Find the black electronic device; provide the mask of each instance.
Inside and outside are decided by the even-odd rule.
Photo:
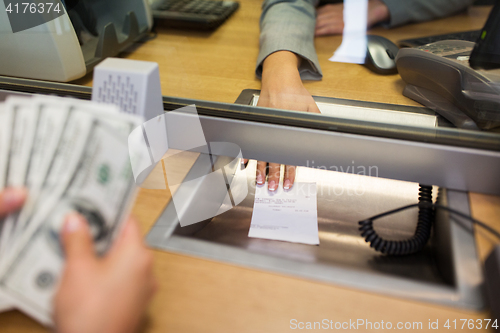
[[[155,22],[168,27],[185,29],[206,30],[214,30],[227,20],[239,7],[239,3],[235,1],[192,0],[160,0],[152,2],[151,7]]]
[[[396,62],[395,60],[398,53],[399,49],[393,42],[384,37],[375,35],[367,35],[367,54],[365,59],[365,63],[366,67],[376,73],[381,74],[397,74]]]
[[[415,100],[432,109],[447,119],[457,127],[467,129],[492,129],[500,126],[500,70],[474,70],[469,65],[469,57],[475,43],[464,41],[452,40],[433,43],[416,48],[404,48],[400,50],[396,59],[398,71],[402,78],[407,84],[403,92],[404,95]]]
[[[459,128],[470,129],[495,129],[500,128],[500,69],[493,69],[500,66],[500,38],[497,32],[500,22],[500,1],[493,8],[481,33],[476,43],[460,40],[450,40],[440,41],[413,48],[404,48],[400,50],[396,59],[398,71],[402,78],[407,84],[403,92],[404,95],[417,101],[434,110]]]
[[[404,48],[399,51],[396,61],[398,71],[402,78],[407,84],[403,92],[404,95],[434,110],[459,128],[470,129],[496,129],[500,127],[500,69],[491,69],[495,66],[500,68],[500,51],[498,29],[500,18],[500,1],[491,10],[487,21],[476,43],[460,40],[447,40],[436,42],[413,48]],[[473,69],[472,66],[488,68],[488,70]]]
[[[497,1],[497,3],[493,8],[477,40],[469,61],[472,68],[477,69],[485,69],[500,68],[500,36],[499,32],[500,26],[500,2]]]

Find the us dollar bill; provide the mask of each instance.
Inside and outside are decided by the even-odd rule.
[[[31,156],[29,164],[33,163],[27,176],[29,195],[27,202],[19,215],[15,232],[13,238],[16,244],[9,246],[0,261],[0,273],[4,270],[6,264],[15,252],[19,250],[20,242],[16,241],[24,234],[30,234],[36,229],[41,220],[40,216],[36,216],[33,212],[43,213],[46,207],[40,207],[43,198],[59,193],[70,180],[83,150],[85,148],[91,125],[96,117],[108,123],[125,134],[134,125],[138,122],[137,117],[132,119],[124,115],[120,115],[116,107],[108,105],[102,105],[84,101],[51,97],[38,97],[37,102],[41,104],[49,117],[48,124],[44,123],[39,124],[49,126],[50,134],[42,129],[36,139],[44,144],[33,152],[38,156]],[[54,115],[59,112],[59,119]]]
[[[5,104],[0,104],[0,190],[4,189],[7,173],[7,166],[10,149],[11,130],[13,125],[12,112],[6,108]]]
[[[12,111],[7,109],[4,104],[0,104],[0,190],[4,190],[7,176],[8,164],[8,159],[10,151],[11,130],[13,125]],[[0,249],[2,246],[1,240],[2,238],[2,232],[4,223],[4,219],[0,216]]]
[[[0,291],[0,313],[3,312],[8,311],[14,308],[14,302],[11,301],[10,297],[1,290]]]
[[[5,105],[8,111],[13,117],[11,137],[6,169],[5,186],[12,187],[19,187],[25,185],[27,170],[28,166],[27,162],[31,154],[36,130],[38,123],[38,117],[39,111],[37,107],[30,98],[13,97],[8,100]],[[4,219],[0,239],[0,257],[5,257],[5,253],[12,241],[12,236],[18,213],[16,212]]]
[[[32,233],[23,233],[19,249],[10,259],[0,278],[0,287],[16,301],[16,306],[44,324],[52,324],[52,299],[58,285],[64,261],[64,255],[60,241],[60,233],[65,217],[69,212],[76,211],[87,218],[94,241],[97,253],[102,254],[108,249],[114,237],[119,230],[135,193],[135,186],[131,170],[127,144],[127,137],[122,130],[127,127],[131,130],[138,122],[123,122],[114,128],[109,122],[87,114],[87,120],[83,116],[78,120],[86,124],[79,135],[85,135],[85,143],[76,159],[63,163],[58,160],[65,157],[74,158],[72,154],[58,156],[53,162],[54,166],[62,169],[64,164],[73,166],[70,174],[66,173],[61,181],[50,184],[52,191],[42,198],[33,213],[34,220],[30,227],[35,226]],[[72,142],[71,146],[77,145],[77,142]]]
[[[61,181],[65,181],[69,176],[67,174],[73,172],[76,164],[76,160],[85,146],[86,133],[89,129],[90,124],[92,120],[90,116],[80,112],[78,117],[73,117],[73,122],[66,122],[63,127],[63,133],[60,137],[57,146],[53,152],[52,156],[45,157],[50,159],[50,169],[52,169],[56,158],[65,159],[57,164],[68,162],[68,168],[64,170],[53,170],[61,173]],[[0,259],[0,273],[4,271],[6,265],[14,254],[22,246],[17,238],[14,243],[11,242],[12,246],[5,248]],[[27,216],[21,212],[21,215],[25,217],[27,222],[31,221],[36,208],[40,203],[33,197],[27,208],[31,208],[31,214]],[[47,181],[47,175],[41,179],[42,183],[40,193],[42,193],[44,186]],[[50,192],[47,190],[44,194],[40,194],[39,197],[48,196]],[[68,159],[72,152],[72,160]],[[26,213],[26,209],[22,210]],[[31,233],[35,228],[33,227]]]
[[[8,156],[10,149],[10,143],[12,123],[12,113],[7,111],[4,104],[0,104],[0,190],[4,190],[7,168]],[[12,303],[5,293],[0,290],[0,312],[6,311],[12,308]],[[0,216],[0,240],[1,238],[1,232],[3,228],[3,220]]]
[[[25,186],[28,190],[29,195],[22,209],[18,215],[15,215],[16,219],[14,224],[15,228],[12,238],[14,241],[20,237],[26,225],[28,219],[32,214],[40,193],[45,178],[48,172],[66,123],[69,110],[71,106],[68,102],[62,104],[61,99],[49,98],[35,98],[39,108],[39,118],[31,154],[27,162],[27,173],[25,179]]]

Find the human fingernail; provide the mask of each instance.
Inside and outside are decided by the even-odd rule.
[[[75,213],[71,213],[66,216],[66,218],[63,231],[66,233],[72,233],[77,231],[81,229],[83,224],[81,217],[77,214]]]
[[[257,176],[257,183],[261,185],[264,183],[263,180],[263,178],[261,174],[259,173]]]
[[[284,183],[284,189],[288,190],[291,186],[291,181],[288,179],[286,179]]]
[[[16,206],[22,203],[26,196],[26,190],[22,188],[9,188],[4,191],[3,196],[3,200],[4,204],[8,207]]]
[[[272,181],[270,181],[268,185],[268,189],[271,191],[275,191],[276,189],[276,183],[273,179]]]

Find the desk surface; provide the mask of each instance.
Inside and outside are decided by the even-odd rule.
[[[279,332],[290,331],[290,319],[313,322],[325,319],[342,322],[360,319],[376,322],[422,322],[425,330],[429,321],[439,320],[440,327],[448,320],[488,318],[488,312],[477,313],[383,296],[297,278],[285,276],[167,252],[155,251],[155,272],[160,283],[160,288],[149,309],[143,332]],[[227,102],[232,103],[244,88],[260,89],[260,81],[255,78],[254,70],[258,47],[260,0],[241,0],[241,9],[225,24],[214,33],[184,32],[158,28],[158,38],[137,46],[124,57],[159,62],[163,95]],[[374,75],[361,65],[334,63],[327,60],[342,41],[340,36],[316,38],[316,46],[324,76],[322,81],[305,83],[306,88],[314,95],[411,105],[418,105],[402,95],[403,83],[397,75],[385,76]],[[391,30],[376,28],[370,32],[382,35],[394,41],[411,37],[482,28],[489,8],[475,7],[464,13],[437,21],[407,26]],[[139,220],[144,234],[150,229],[170,198],[170,193],[165,190],[141,190],[133,211]],[[474,217],[500,229],[500,197],[472,194],[470,198]],[[1,332],[49,332],[16,310],[0,315]],[[478,250],[482,259],[492,247],[493,238],[481,231],[476,233]],[[80,84],[91,85],[91,76],[76,81]]]

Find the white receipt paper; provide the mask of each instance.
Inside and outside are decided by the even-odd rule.
[[[368,0],[344,0],[343,18],[345,23],[343,31],[343,38],[340,46],[329,60],[335,62],[341,62],[363,64],[365,60],[367,49],[366,29],[367,29]]]
[[[280,185],[275,192],[268,191],[267,184],[261,185],[256,187],[255,198],[252,218],[248,237],[285,241],[315,245],[319,244],[317,213],[317,202],[316,183],[299,183],[294,184],[290,190],[284,190]]]

